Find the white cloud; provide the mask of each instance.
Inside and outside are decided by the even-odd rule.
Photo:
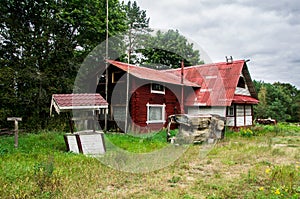
[[[147,16],[150,17],[150,25],[152,28],[171,29],[177,29],[185,36],[197,42],[208,54],[214,62],[225,60],[225,56],[230,55],[237,59],[250,59],[249,66],[251,74],[253,79],[262,80],[269,82],[273,82],[278,81],[291,83],[300,88],[300,74],[299,70],[300,64],[300,5],[298,0],[289,0],[275,1],[267,0],[263,1],[253,0],[187,0],[183,1],[165,0],[136,0],[140,8],[147,11]]]

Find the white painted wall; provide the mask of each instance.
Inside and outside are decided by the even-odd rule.
[[[245,126],[244,123],[244,117],[238,116],[237,115],[236,121],[236,125],[237,127],[241,126]]]
[[[236,116],[237,114],[236,123],[237,127],[244,126],[248,126],[252,125],[253,121],[252,123],[253,119],[251,113],[251,105],[246,105],[244,110],[244,105],[236,105]],[[202,107],[197,106],[193,107],[188,107],[188,114],[216,114],[225,117],[226,115],[226,107]],[[234,121],[234,117],[226,117],[226,125],[229,126],[233,127],[235,123]],[[244,118],[245,112],[246,114],[246,124]]]
[[[235,94],[240,95],[242,95],[251,96],[251,95],[246,85],[246,88],[243,88],[237,87],[235,91]]]
[[[252,116],[246,116],[246,126],[248,126],[253,124],[253,120]]]
[[[226,120],[226,125],[232,127],[234,126],[234,117],[227,117]]]
[[[226,107],[202,107],[196,106],[194,107],[188,107],[188,114],[216,114],[221,116],[224,117],[226,116]]]

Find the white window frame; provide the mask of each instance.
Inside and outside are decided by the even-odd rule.
[[[166,105],[164,104],[151,104],[147,103],[147,119],[146,123],[148,124],[155,123],[165,123],[165,109]],[[163,119],[159,120],[150,120],[150,109],[151,107],[160,108],[162,109],[162,113],[161,118]]]
[[[155,83],[151,83],[150,87],[151,91],[151,93],[161,94],[165,94],[165,86],[160,84]],[[159,85],[163,87],[163,91],[158,90],[154,90],[153,87],[153,85]]]
[[[232,106],[228,106],[227,109],[228,109],[227,112],[227,116],[232,117],[235,115],[235,110],[236,112],[235,107],[234,105],[230,105]]]

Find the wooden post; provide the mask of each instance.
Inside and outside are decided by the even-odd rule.
[[[18,117],[9,117],[8,116],[7,121],[14,121],[15,125],[14,136],[15,134],[15,143],[14,145],[16,149],[18,146],[18,121],[22,121],[22,118]]]
[[[181,105],[181,110],[180,114],[184,114],[184,60],[182,60],[181,65],[181,103],[180,101]]]

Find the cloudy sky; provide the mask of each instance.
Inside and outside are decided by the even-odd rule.
[[[253,79],[272,83],[276,81],[291,83],[300,89],[300,2],[297,0],[281,0],[279,1],[263,0],[165,0],[136,0],[140,8],[146,11],[148,17],[150,17],[150,24],[151,28],[164,29],[177,29],[185,36],[201,47],[213,62],[225,61],[225,56],[233,56],[234,59],[250,59],[248,66]]]

